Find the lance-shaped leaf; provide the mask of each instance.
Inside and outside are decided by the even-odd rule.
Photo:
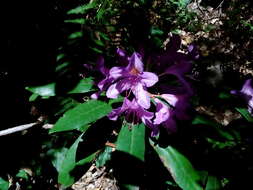
[[[48,156],[52,157],[51,161],[53,165],[57,171],[58,173],[60,170],[62,165],[62,161],[63,162],[68,151],[68,148],[64,147],[63,147],[59,149],[50,149],[47,153]]]
[[[141,160],[142,161],[144,161],[145,145],[145,128],[144,124],[141,124],[134,126],[133,125],[131,129],[128,128],[127,124],[122,126],[121,130],[117,139],[116,146],[116,150],[118,150],[129,154]]]
[[[97,152],[93,153],[85,158],[81,160],[79,160],[76,164],[77,166],[81,166],[89,163],[93,161],[97,155],[99,151],[99,149]]]
[[[79,142],[82,141],[82,135],[79,136],[79,137],[74,143],[68,150],[65,155],[65,157],[63,161],[61,163],[60,167],[58,168],[59,170],[58,179],[58,183],[62,184],[63,186],[67,187],[73,184],[74,183],[74,179],[70,174],[71,171],[75,168],[76,164],[76,153]]]
[[[36,100],[39,96],[38,94],[32,94],[29,98],[29,102],[32,102]]]
[[[123,186],[125,190],[139,190],[140,188],[141,187],[130,184],[122,184],[122,186]]]
[[[17,177],[27,180],[29,179],[28,172],[27,174],[26,170],[23,169],[19,170],[20,171],[16,174],[16,178]]]
[[[42,86],[26,87],[26,91],[27,90],[34,93],[35,94],[42,96],[55,96],[55,87],[56,83],[50,83]]]
[[[217,177],[213,176],[208,176],[207,182],[205,190],[221,190],[222,188],[221,182]]]
[[[67,93],[71,94],[78,93],[83,93],[90,92],[92,90],[93,82],[92,78],[87,78],[80,80],[78,84],[70,91]]]
[[[201,182],[201,178],[199,174],[194,169],[189,160],[183,155],[174,148],[171,145],[166,148],[159,147],[158,145],[154,145],[154,144],[150,139],[150,143],[155,150],[159,156],[162,162],[171,174],[176,183],[184,190],[203,190],[199,183]]]
[[[235,108],[247,121],[253,123],[253,118],[246,108]]]
[[[86,125],[97,120],[103,117],[109,113],[112,109],[111,106],[104,102],[96,100],[91,100],[87,102],[82,104],[77,105],[76,107],[66,112],[56,123],[54,127],[50,131],[50,133],[78,129],[82,128],[83,133],[84,132],[88,129],[89,125]],[[84,128],[83,129],[84,126],[88,126]]]
[[[9,188],[9,183],[10,182],[6,181],[0,177],[0,190],[8,190]]]
[[[221,125],[220,124],[205,117],[200,115],[197,115],[192,122],[193,125],[204,125],[212,127],[213,131],[215,131],[219,136],[224,138],[228,140],[234,140],[233,134],[232,136],[228,131],[223,130]]]
[[[85,24],[85,21],[87,21],[83,18],[78,18],[76,19],[64,20],[65,23],[69,23],[78,24]]]
[[[33,93],[34,94],[30,97],[30,101],[34,101],[38,96],[46,97],[55,96],[56,94],[55,90],[56,86],[56,85],[55,81],[54,83],[50,83],[45,85],[40,86],[26,87],[26,91],[27,90]],[[93,82],[92,78],[86,78],[81,80],[80,80],[78,84],[70,91],[69,90],[68,94],[83,93],[89,92],[92,91]],[[75,35],[74,37],[76,37]]]
[[[87,11],[96,7],[96,2],[94,1],[91,3],[90,3],[83,5],[77,7],[68,11],[67,14],[85,14]]]
[[[101,167],[105,165],[107,161],[109,161],[111,159],[112,149],[113,151],[112,147],[105,147],[104,151],[101,153],[99,155],[96,160],[96,165],[97,167]]]

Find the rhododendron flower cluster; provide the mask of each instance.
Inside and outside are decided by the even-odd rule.
[[[188,56],[182,53],[177,53],[177,48],[173,51],[171,50],[166,53],[175,55],[173,63],[173,57],[169,57],[167,67],[163,55],[163,60],[161,68],[165,71],[162,75],[174,75],[186,90],[184,94],[170,93],[166,93],[160,94],[159,90],[155,94],[148,90],[156,87],[159,82],[159,65],[155,68],[156,73],[145,71],[144,68],[143,57],[138,52],[134,52],[131,56],[127,56],[123,50],[119,49],[117,51],[118,56],[119,56],[123,66],[116,66],[109,69],[104,66],[104,60],[100,59],[99,64],[99,69],[105,78],[98,83],[99,92],[93,94],[91,98],[97,98],[102,91],[106,91],[106,98],[115,99],[120,95],[124,97],[122,105],[111,112],[108,116],[110,120],[117,120],[122,114],[127,122],[136,124],[137,123],[142,122],[151,129],[151,136],[155,136],[159,134],[159,127],[161,126],[172,132],[176,130],[176,119],[182,120],[183,119],[187,119],[186,109],[189,104],[189,98],[192,94],[192,90],[189,84],[183,75],[191,70],[191,62]],[[156,59],[158,62],[161,56]],[[194,49],[191,46],[191,51]]]

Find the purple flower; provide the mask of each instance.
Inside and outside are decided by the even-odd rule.
[[[190,119],[190,117],[188,113],[188,110],[190,106],[190,96],[187,94],[179,94],[175,95],[171,94],[163,94],[159,96],[163,98],[163,99],[173,107],[173,113],[176,119],[177,118],[179,120],[186,120]]]
[[[170,108],[160,100],[156,98],[153,100],[157,103],[156,108],[155,118],[153,122],[155,124],[153,125],[158,125],[162,123],[167,120],[170,116],[171,115],[170,112]]]
[[[160,75],[158,76],[168,75],[172,75],[176,76],[181,85],[180,90],[187,91],[186,93],[193,95],[193,91],[189,83],[186,79],[185,75],[191,72],[192,68],[192,62],[193,60],[198,58],[199,56],[195,46],[191,44],[188,48],[188,53],[184,53],[179,51],[181,44],[181,40],[179,35],[173,35],[170,40],[170,41],[166,46],[166,50],[157,54],[157,55],[153,57],[151,61],[156,64],[152,64],[156,67],[152,68]],[[171,88],[170,86],[166,85],[165,88]],[[165,85],[159,83],[160,87],[161,87]],[[172,92],[171,90],[170,93]]]
[[[187,120],[189,119],[189,115],[187,114],[187,110],[189,107],[189,101],[188,96],[183,95],[163,94],[158,96],[164,100],[162,101],[161,99],[155,98],[153,99],[156,103],[156,110],[155,117],[153,121],[154,127],[152,127],[156,130],[153,130],[151,135],[154,136],[158,135],[160,125],[166,129],[169,133],[177,131],[176,130],[176,120]]]
[[[148,126],[152,125],[152,123],[151,119],[152,119],[154,114],[153,113],[146,110],[138,104],[135,98],[131,101],[129,99],[125,98],[121,107],[114,109],[108,116],[110,120],[117,120],[117,119],[120,115],[124,113],[125,117],[128,122],[135,123],[135,124],[141,121],[146,125]]]
[[[117,47],[116,53],[117,57],[116,55],[116,63],[119,65],[124,66],[128,65],[129,61],[129,57],[125,51],[125,50],[118,48]]]
[[[142,122],[151,129],[151,136],[156,136],[159,132],[159,127],[164,127],[169,132],[176,132],[176,121],[190,118],[186,112],[189,107],[189,98],[193,93],[189,84],[186,80],[185,75],[191,71],[192,67],[192,60],[196,58],[198,55],[194,46],[189,46],[188,50],[188,54],[178,52],[181,44],[181,40],[179,36],[174,36],[166,49],[165,54],[153,58],[150,55],[147,59],[147,67],[152,69],[161,76],[166,75],[174,75],[181,85],[176,86],[181,88],[179,93],[177,89],[173,91],[173,86],[168,86],[168,81],[160,82],[156,87],[157,94],[151,94],[146,90],[158,82],[158,76],[154,73],[144,71],[144,66],[142,60],[144,53],[140,54],[135,52],[129,57],[123,49],[117,49],[117,55],[116,63],[120,65],[109,69],[104,66],[104,59],[100,58],[97,64],[100,71],[104,76],[104,79],[97,84],[100,91],[92,95],[92,97],[97,98],[102,91],[106,91],[106,96],[113,99],[117,98],[120,94],[124,96],[123,104],[107,115],[110,120],[117,120],[119,116],[124,115],[126,121],[132,123],[137,123]],[[151,108],[151,97],[154,101],[152,102],[156,107],[156,109]],[[155,62],[157,64],[151,64]]]
[[[98,83],[97,85],[100,91],[97,92],[92,94],[90,98],[97,99],[99,95],[100,95],[102,91],[106,90],[114,80],[111,76],[110,78],[109,71],[109,69],[105,67],[104,63],[104,59],[103,57],[99,57],[99,58],[96,64],[96,70],[98,70],[103,74],[105,78]]]
[[[176,76],[177,78],[186,89],[187,90],[189,94],[193,94],[192,88],[190,86],[189,82],[187,82],[185,78],[185,74],[191,72],[192,68],[192,64],[191,61],[188,60],[183,57],[179,56],[182,58],[180,60],[180,57],[177,63],[172,65],[165,70],[165,74],[170,74]]]
[[[199,57],[199,53],[196,46],[192,44],[188,46],[188,54],[189,58],[193,59],[194,60],[199,59],[200,55]]]
[[[187,94],[183,94],[185,95],[177,95],[178,100],[175,106],[174,111],[175,118],[179,120],[188,120],[192,117],[191,116],[189,113],[191,107],[190,104],[190,96]]]
[[[111,77],[110,77],[109,73],[109,69],[104,66],[104,58],[101,57],[101,59],[100,57],[97,63],[97,66],[99,70],[105,77],[103,80],[98,83],[98,87],[101,91],[105,89],[110,84],[113,82],[113,78]]]
[[[174,119],[175,112],[173,107],[175,106],[178,100],[177,101],[177,97],[171,94],[164,94],[159,97],[161,97],[169,103],[171,105],[168,105],[162,101],[160,99],[156,98],[154,100],[156,103],[156,109],[155,118],[153,122],[154,126],[155,126],[154,129],[156,129],[152,131],[151,136],[156,136],[158,133],[159,132],[158,125],[162,125],[165,128],[170,132],[175,132],[176,130],[176,123]]]
[[[153,86],[158,80],[158,78],[156,74],[149,72],[144,72],[143,69],[143,64],[141,60],[139,55],[137,53],[133,53],[133,54],[129,59],[129,64],[125,67],[114,67],[110,69],[109,74],[109,78],[113,78],[112,79],[117,82],[112,83],[108,89],[107,88],[106,96],[109,98],[117,98],[119,94],[123,92],[123,91],[130,90],[135,96],[138,104],[147,109],[150,107],[150,97],[147,92],[145,88]]]
[[[179,100],[177,96],[172,94],[163,94],[159,96],[162,98],[168,103],[172,106],[175,107],[178,101]]]
[[[231,91],[232,94],[238,95],[240,96],[247,102],[248,106],[248,110],[253,116],[253,92],[252,81],[253,80],[250,79],[246,80],[241,90],[240,91],[234,90]]]
[[[192,54],[196,52],[196,48],[193,47],[195,46],[190,46],[188,49],[188,54],[180,52],[179,51],[181,44],[181,40],[179,35],[173,35],[170,40],[170,41],[166,46],[166,50],[161,52],[155,57],[153,61],[157,62],[157,63],[159,67],[157,68],[161,69],[160,72],[164,72],[167,68],[178,63],[184,63],[189,65],[192,61]]]
[[[119,48],[117,48],[117,51],[116,51],[118,55],[118,56],[122,57],[126,57],[126,52],[123,50]]]

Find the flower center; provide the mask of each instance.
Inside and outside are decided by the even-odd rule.
[[[141,73],[134,67],[130,72],[130,74],[135,75],[137,75]]]

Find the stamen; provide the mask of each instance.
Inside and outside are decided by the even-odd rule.
[[[133,68],[130,72],[130,74],[135,75],[137,75],[141,73],[135,68]]]
[[[147,92],[150,97],[153,98],[157,98],[158,97],[159,99],[160,95],[161,94],[152,94],[148,92]]]
[[[166,72],[162,73],[157,76],[160,77],[167,74]]]
[[[127,91],[126,92],[126,97],[128,98],[130,95],[132,91],[131,89]]]

